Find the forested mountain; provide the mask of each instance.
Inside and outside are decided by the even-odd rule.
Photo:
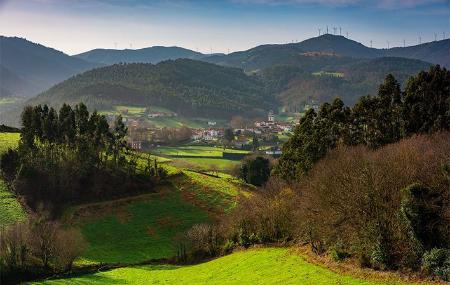
[[[29,97],[37,94],[47,89],[53,85],[77,73],[82,72],[97,66],[97,64],[87,62],[81,59],[71,57],[57,50],[16,37],[6,37],[0,36],[0,97],[15,96],[22,96]]]
[[[420,60],[448,67],[450,64],[449,60],[450,56],[450,41],[449,39],[403,48],[379,49],[371,48],[367,47],[362,44],[350,39],[336,35],[326,34],[321,36],[309,39],[298,43],[274,45],[264,45],[253,48],[246,51],[232,53],[228,55],[218,55],[205,58],[204,60],[215,63],[228,66],[241,67],[248,71],[252,71],[261,69],[280,64],[291,64],[308,68],[316,63],[316,68],[321,68],[317,65],[328,65],[331,63],[335,65],[350,61],[356,58],[401,57]]]
[[[152,47],[134,50],[132,49],[117,50],[113,49],[96,49],[73,56],[87,61],[96,62],[108,65],[119,63],[151,63],[155,64],[165,60],[184,58],[193,59],[199,59],[205,56],[201,53],[179,47],[173,47],[156,46]]]
[[[323,102],[330,101],[334,98],[339,97],[346,103],[351,105],[355,103],[361,96],[369,94],[375,94],[379,84],[383,82],[385,75],[391,73],[398,79],[401,84],[405,83],[408,78],[422,70],[428,69],[430,64],[422,61],[402,58],[397,58],[383,57],[385,58],[365,59],[361,59],[344,62],[341,64],[322,66],[322,70],[318,69],[314,72],[309,67],[305,68],[291,65],[275,66],[266,69],[259,73],[265,83],[276,96],[282,105],[286,107],[288,111],[301,111],[305,104],[309,104],[313,101],[318,102]]]
[[[152,105],[162,106],[184,115],[201,116],[211,115],[215,117],[226,116],[239,113],[244,113],[248,115],[256,115],[274,106],[275,102],[266,92],[258,78],[248,76],[240,69],[224,67],[203,62],[186,59],[179,59],[162,62],[156,65],[150,64],[119,64],[95,69],[75,76],[57,85],[30,101],[30,104],[46,103],[52,105],[60,105],[65,102],[72,104],[82,101],[92,108],[103,109],[121,104],[147,106]]]

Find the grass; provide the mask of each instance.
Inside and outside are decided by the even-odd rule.
[[[212,169],[216,169],[220,171],[229,171],[235,166],[239,165],[240,161],[232,160],[217,158],[172,158],[172,164],[179,167],[189,168],[196,169],[204,169],[208,170]]]
[[[15,222],[25,217],[25,213],[20,204],[17,200],[15,196],[8,190],[4,181],[0,179],[0,228],[6,226]],[[4,152],[10,148],[16,148],[21,134],[15,133],[0,133],[0,154]]]
[[[20,138],[20,134],[18,133],[0,133],[0,153],[2,153],[6,151],[7,149],[12,148],[16,148],[18,144],[18,142]]]
[[[25,218],[25,213],[20,204],[17,200],[15,196],[9,191],[8,191],[4,181],[0,180],[0,228],[11,224],[24,218]]]
[[[223,152],[240,153],[248,153],[249,151],[244,150],[228,149],[224,149],[220,147],[204,146],[179,146],[177,147],[162,147],[156,148],[153,152],[156,154],[168,155],[185,156],[197,156],[218,157],[222,157]]]
[[[72,224],[80,229],[89,244],[87,251],[83,254],[81,262],[93,263],[134,263],[152,259],[168,258],[176,255],[176,238],[197,223],[207,222],[209,218],[207,212],[182,199],[180,193],[168,187],[159,193],[145,195],[131,201],[115,201],[79,207],[74,210]]]
[[[190,266],[160,265],[154,265],[123,268],[81,276],[76,278],[47,281],[39,284],[282,284],[327,285],[367,285],[408,284],[397,280],[381,281],[376,281],[360,279],[347,275],[342,275],[320,266],[309,263],[300,256],[295,254],[284,248],[265,248],[243,251],[239,252],[204,263]]]
[[[197,204],[211,212],[227,212],[236,206],[240,195],[246,196],[250,195],[250,186],[241,182],[230,175],[219,173],[219,177],[215,177],[191,171],[184,170],[182,174],[172,180],[173,183],[182,194],[189,199],[200,203]]]

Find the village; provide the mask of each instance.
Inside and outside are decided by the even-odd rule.
[[[296,124],[298,124],[298,120],[290,121],[277,120],[277,116],[272,110],[268,112],[265,118],[253,121],[245,119],[240,116],[235,116],[231,118],[230,122],[223,122],[219,123],[212,120],[208,120],[203,127],[193,127],[183,126],[175,128],[171,127],[158,127],[151,123],[156,119],[170,118],[170,119],[178,117],[177,113],[169,112],[157,112],[147,113],[143,112],[140,116],[130,116],[128,109],[122,109],[121,113],[124,122],[128,128],[128,142],[130,147],[139,151],[151,151],[163,146],[199,145],[257,152],[277,157],[281,155],[281,144],[290,137]],[[107,117],[109,121],[114,120],[115,116],[109,114]]]

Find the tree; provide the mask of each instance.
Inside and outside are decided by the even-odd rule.
[[[16,150],[8,149],[8,151],[4,153],[0,156],[0,172],[7,183],[11,188],[16,177],[18,169],[20,165],[19,156],[18,152]]]
[[[229,146],[234,139],[235,138],[234,135],[233,130],[229,128],[227,128],[226,130],[225,128],[224,135],[224,147],[227,146]]]
[[[270,174],[270,160],[264,157],[260,156],[246,158],[243,162],[240,168],[240,177],[246,182],[252,184],[256,186],[261,186],[267,182],[269,178]]]
[[[253,133],[252,145],[253,151],[257,151],[259,148],[259,143],[258,138],[255,133],[254,135]]]

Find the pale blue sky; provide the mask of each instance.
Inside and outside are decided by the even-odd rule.
[[[342,27],[342,34],[349,32],[349,37],[369,46],[370,39],[375,47],[386,47],[389,40],[391,47],[403,45],[403,38],[409,46],[417,43],[420,35],[423,42],[434,40],[434,33],[441,40],[445,31],[446,37],[450,36],[450,0],[250,0],[192,0],[156,0],[152,1],[136,0],[123,1],[115,0],[0,0],[0,35],[23,37],[63,51],[69,54],[75,54],[95,48],[139,48],[157,45],[171,46],[175,45],[205,52],[224,52],[242,50],[266,43],[283,43],[302,40],[318,35],[318,28],[325,29],[327,24],[332,32],[332,27]]]

